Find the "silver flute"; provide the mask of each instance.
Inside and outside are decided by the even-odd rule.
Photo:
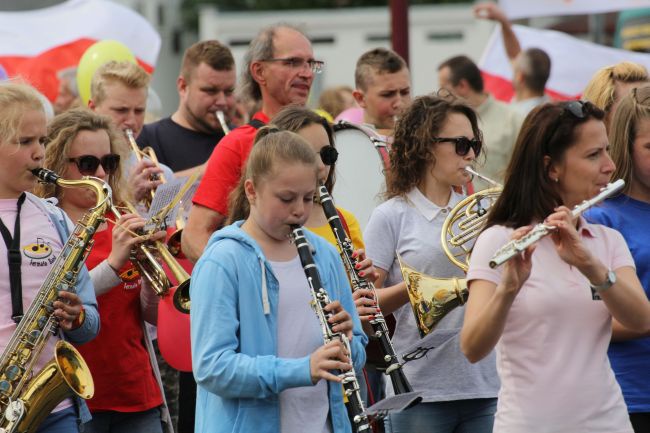
[[[227,135],[230,131],[230,130],[227,124],[223,111],[219,110],[217,110],[216,112],[215,110],[215,115],[220,124],[225,135]]]
[[[490,268],[494,268],[499,266],[522,252],[527,248],[542,238],[556,230],[555,226],[550,225],[543,223],[539,223],[528,233],[520,239],[512,240],[496,251],[489,263]],[[600,193],[591,199],[583,201],[572,209],[572,218],[576,218],[588,209],[620,191],[624,187],[625,182],[622,178],[617,181],[610,183],[605,187],[601,189]]]

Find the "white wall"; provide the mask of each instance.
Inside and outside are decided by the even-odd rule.
[[[316,41],[314,45],[315,57],[326,62],[326,67],[314,85],[314,98],[322,88],[341,84],[354,85],[354,69],[357,58],[365,51],[379,46],[390,47],[390,30],[389,11],[388,7],[374,8],[266,12],[220,12],[216,8],[206,6],[200,11],[199,28],[200,39],[217,39],[231,47],[237,63],[238,73],[241,69],[241,62],[249,41],[265,26],[281,22],[286,22],[302,28],[311,39]],[[429,93],[437,88],[437,65],[451,56],[465,53],[477,63],[494,25],[483,20],[474,20],[470,4],[449,6],[411,6],[409,12],[410,36],[410,64],[414,95]]]

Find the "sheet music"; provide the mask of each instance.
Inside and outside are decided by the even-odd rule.
[[[179,193],[189,178],[187,177],[180,178],[174,178],[159,186],[157,188],[148,213],[145,217],[147,220],[147,224],[145,227],[145,231],[153,229],[153,223],[150,218],[157,214],[173,200]],[[178,215],[180,211],[185,219],[187,212],[182,211],[191,205],[191,200],[198,186],[198,181],[193,183],[180,200],[166,215],[161,228],[170,227],[174,227]]]

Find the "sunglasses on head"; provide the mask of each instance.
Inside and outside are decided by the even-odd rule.
[[[577,101],[571,101],[563,104],[564,109],[576,118],[579,119],[583,119],[589,114],[585,111],[586,106],[585,102],[576,100]]]
[[[75,163],[80,173],[87,176],[94,175],[100,164],[105,172],[110,175],[114,174],[119,166],[120,158],[119,154],[108,154],[98,158],[92,155],[85,155],[73,158],[69,158],[68,161]]]
[[[469,152],[471,148],[474,152],[476,158],[481,154],[482,145],[481,140],[475,138],[471,139],[464,136],[458,137],[437,137],[433,139],[433,143],[450,142],[455,144],[455,151],[457,155],[462,156],[466,156]]]
[[[335,147],[331,145],[328,145],[321,148],[319,152],[321,160],[322,160],[323,164],[330,166],[336,162],[338,158],[338,152]]]

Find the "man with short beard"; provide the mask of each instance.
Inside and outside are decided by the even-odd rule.
[[[180,73],[177,79],[177,88],[180,99],[178,108],[171,116],[145,126],[137,141],[141,148],[152,146],[160,162],[167,165],[179,176],[187,176],[198,170],[202,174],[207,161],[217,144],[224,136],[223,129],[215,114],[220,111],[225,115],[232,110],[235,104],[234,92],[236,81],[235,63],[229,48],[214,39],[196,43],[187,49],[184,55]]]

